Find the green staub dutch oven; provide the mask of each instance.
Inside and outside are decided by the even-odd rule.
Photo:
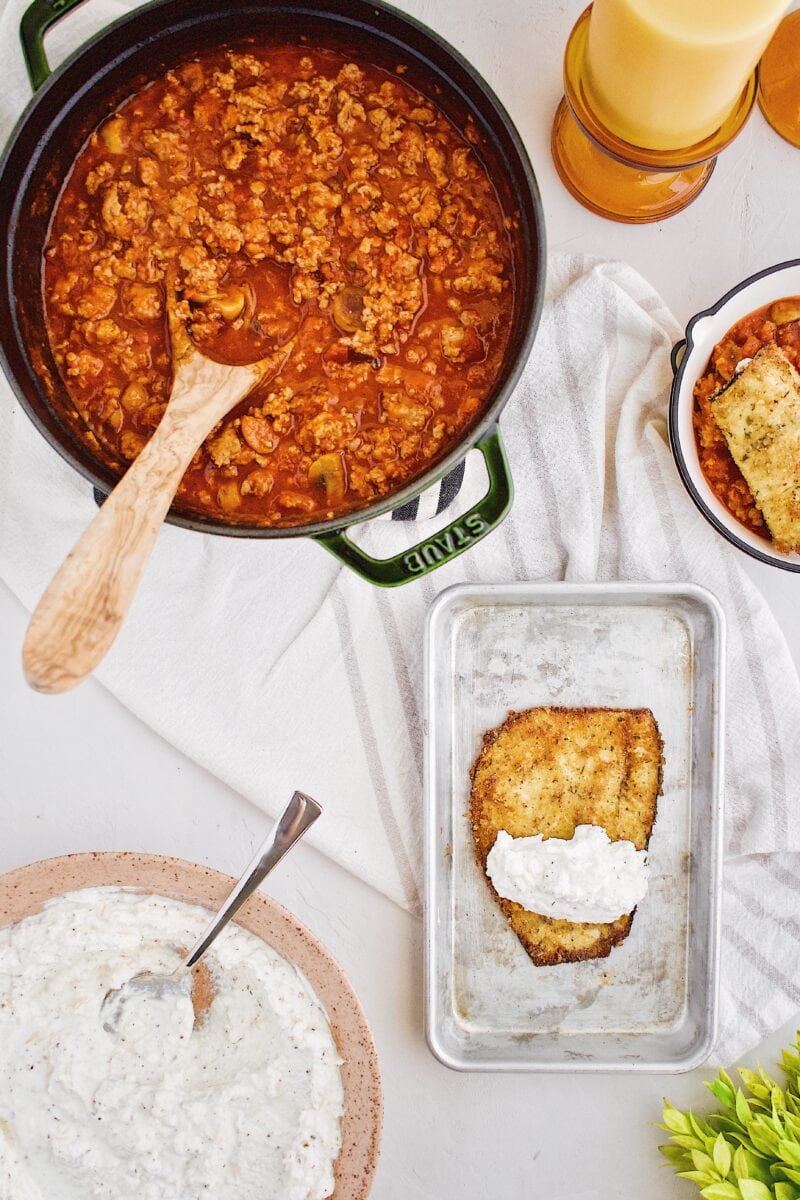
[[[22,48],[35,94],[13,132],[0,163],[0,252],[3,282],[0,291],[0,353],[6,373],[27,414],[55,449],[100,491],[107,493],[117,481],[112,471],[95,458],[59,417],[59,406],[69,403],[50,350],[44,320],[41,274],[42,253],[54,202],[86,137],[108,114],[147,80],[201,51],[257,37],[333,47],[380,65],[406,64],[408,80],[432,96],[460,129],[470,116],[483,136],[484,158],[507,215],[513,218],[515,305],[503,370],[477,422],[453,449],[405,488],[345,518],[289,528],[253,527],[171,508],[168,522],[207,533],[253,538],[311,537],[368,581],[387,587],[404,583],[458,556],[494,529],[506,516],[513,499],[513,486],[497,423],[529,354],[541,312],[544,287],[545,243],[541,198],[529,159],[512,121],[488,85],[459,53],[419,22],[376,0],[324,0],[320,3],[284,3],[279,0],[159,0],[136,9],[95,36],[51,74],[44,51],[43,33],[82,0],[35,0],[21,19]],[[392,558],[380,560],[365,553],[347,535],[347,524],[368,520],[408,502],[453,469],[473,446],[484,455],[490,483],[485,497],[435,535]]]

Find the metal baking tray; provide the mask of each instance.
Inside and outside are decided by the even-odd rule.
[[[725,617],[717,600],[704,588],[682,583],[519,584],[459,585],[442,592],[429,611],[426,638],[426,1029],[430,1049],[445,1065],[462,1070],[679,1072],[698,1066],[710,1053],[717,1031],[721,866]],[[650,844],[651,883],[626,940],[605,959],[547,967],[534,967],[497,906],[476,861],[468,817],[469,773],[484,731],[501,723],[509,710],[541,705],[651,708],[664,740],[664,782]]]

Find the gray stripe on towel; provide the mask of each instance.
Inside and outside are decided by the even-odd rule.
[[[333,587],[330,596],[341,642],[343,658],[360,732],[365,757],[372,781],[380,816],[405,894],[411,908],[417,913],[420,908],[420,893],[394,810],[375,731],[369,710],[366,691],[358,662],[347,605],[337,585]]]
[[[769,785],[774,802],[770,809],[773,815],[776,843],[780,846],[786,843],[788,827],[786,803],[786,781],[782,755],[772,735],[777,727],[771,693],[764,665],[755,648],[756,644],[755,633],[748,610],[742,602],[741,591],[737,586],[730,554],[725,554],[724,563],[730,598],[735,607],[742,635],[743,655],[755,694],[762,733],[761,744],[765,747],[768,759]]]
[[[420,502],[419,497],[415,497],[392,511],[392,520],[399,521],[412,521],[416,520]]]
[[[751,895],[743,888],[731,881],[730,871],[726,877],[726,887],[737,899],[750,915],[777,927],[791,936],[796,942],[800,943],[800,921],[789,915],[781,918],[764,906],[757,897]]]
[[[438,484],[432,485],[432,489],[438,487],[439,491],[435,511],[435,516],[439,514],[455,501],[461,489],[465,473],[465,459],[462,459]],[[420,506],[420,497],[416,497],[392,511],[392,520],[399,521],[413,521],[418,519]]]
[[[396,683],[402,704],[417,777],[421,786],[423,753],[422,742],[422,726],[416,690],[413,685],[404,652],[403,644],[391,604],[385,591],[376,588],[375,597],[393,665]]]
[[[773,861],[774,855],[754,855],[753,857],[758,867],[790,891],[794,893],[800,892],[800,876],[786,869]],[[792,853],[798,858],[797,852],[787,851],[784,853]]]
[[[794,1003],[800,1005],[800,987],[791,979],[785,975],[771,962],[766,959],[755,946],[744,937],[739,928],[726,923],[723,928],[724,936],[727,942],[735,947],[738,952],[745,960],[757,966],[763,975],[776,989],[780,991]]]
[[[436,513],[437,515],[444,511],[457,497],[462,487],[465,471],[465,458],[460,463],[442,479]]]

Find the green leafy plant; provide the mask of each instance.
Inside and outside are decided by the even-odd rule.
[[[757,1072],[742,1068],[737,1071],[743,1086],[739,1088],[723,1070],[715,1080],[705,1083],[721,1106],[718,1110],[701,1118],[690,1111],[682,1112],[665,1100],[662,1128],[670,1134],[670,1142],[658,1148],[679,1175],[696,1183],[704,1200],[800,1200],[800,1037],[799,1033],[794,1047],[783,1051],[781,1066],[785,1076],[784,1088],[761,1069]]]

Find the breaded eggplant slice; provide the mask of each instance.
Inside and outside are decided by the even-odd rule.
[[[539,707],[511,714],[503,725],[484,734],[482,748],[471,770],[472,783],[470,813],[478,862],[486,874],[486,859],[500,829],[515,837],[537,835],[570,839],[579,824],[602,825],[612,840],[630,840],[639,850],[648,848],[662,782],[663,743],[651,710]],[[590,924],[550,918],[526,911],[521,905],[498,896],[487,874],[489,887],[535,965],[551,965],[607,956],[612,948],[624,940],[631,928],[633,913],[609,923]]]
[[[711,398],[710,409],[734,460],[745,479],[762,514],[777,549],[786,552],[800,549],[800,374],[777,346],[769,345],[760,350],[726,387]]]

